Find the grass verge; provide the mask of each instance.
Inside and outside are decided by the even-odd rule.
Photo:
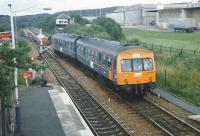
[[[152,47],[152,43],[157,50],[154,50],[155,54],[156,63],[157,71],[157,83],[158,87],[163,88],[169,91],[198,106],[200,106],[200,57],[195,54],[180,55],[180,51],[173,53],[169,52],[171,48],[184,49],[184,51],[189,51],[193,50],[195,51],[200,49],[200,33],[191,33],[169,32],[154,32],[144,31],[133,29],[124,29],[123,31],[127,41],[131,41],[138,40],[144,45],[148,47]],[[160,46],[161,46],[168,50],[161,50]]]

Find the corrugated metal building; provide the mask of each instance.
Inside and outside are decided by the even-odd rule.
[[[200,3],[174,3],[172,4],[162,5],[158,5],[157,8],[157,21],[156,21],[158,26],[162,29],[168,29],[168,26],[170,18],[178,18],[176,19],[183,18],[191,18],[195,20],[195,23],[198,28],[200,25]]]
[[[113,19],[121,25],[131,26],[132,25],[149,25],[151,22],[156,20],[156,13],[154,12],[149,12],[156,9],[156,5],[154,4],[138,4],[136,5],[131,6],[127,6],[121,7],[119,8],[112,13],[106,14],[106,17],[109,17]]]

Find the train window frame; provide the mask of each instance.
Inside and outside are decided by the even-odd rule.
[[[132,63],[132,59],[122,59],[120,65],[121,63],[121,71],[124,72],[133,72],[133,68],[132,65],[133,67]],[[130,61],[130,63],[131,69],[129,70],[124,70],[122,66],[123,66],[123,62],[126,61]]]
[[[83,47],[83,55],[87,54],[86,53],[86,49],[87,48]]]
[[[133,59],[122,59],[121,62],[121,71],[124,72],[137,72],[148,71],[152,71],[154,69],[153,60],[152,58],[135,58]],[[129,71],[124,71],[122,67],[122,61],[124,61],[125,60],[130,60],[131,62],[131,69],[133,70]],[[152,66],[151,69],[145,69],[144,66],[144,60],[146,59],[150,59],[151,61]],[[134,67],[134,60],[140,60],[142,65],[142,66],[139,70],[135,70]]]
[[[154,67],[153,64],[153,59],[151,58],[143,58],[143,71],[151,71],[152,71]],[[147,70],[145,68],[144,60],[146,59],[151,60],[151,69],[147,69]]]
[[[98,51],[95,50],[94,53],[95,61],[98,61]]]
[[[132,68],[133,72],[137,72],[144,71],[143,58],[134,58],[136,59],[131,59],[132,61]],[[139,68],[135,70],[134,63],[134,61],[137,61],[138,59],[141,63],[139,64],[141,64],[141,68]],[[138,68],[138,65],[137,66]]]
[[[102,56],[101,52],[98,52],[98,60],[101,61],[102,60]]]
[[[108,56],[108,67],[111,68],[112,64],[112,57],[110,56]]]

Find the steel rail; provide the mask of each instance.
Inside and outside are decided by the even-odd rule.
[[[131,104],[137,107],[138,111],[149,120],[153,122],[153,123],[164,131],[168,134],[172,136],[181,136],[185,135],[190,136],[199,136],[200,134],[200,130],[199,130],[188,123],[180,119],[165,109],[161,107],[147,98],[145,97],[139,101],[133,102]]]
[[[95,135],[103,136],[104,135],[128,136],[133,135],[112,116],[100,103],[95,97],[88,92],[86,88],[81,85],[65,68],[52,57],[48,56],[48,54],[45,54],[44,58],[56,77],[64,88],[65,88],[67,92],[73,101],[83,117],[86,121],[89,126],[92,130]]]

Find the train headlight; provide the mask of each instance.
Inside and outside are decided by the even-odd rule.
[[[142,76],[142,73],[135,73],[134,76],[135,77],[137,78]]]

